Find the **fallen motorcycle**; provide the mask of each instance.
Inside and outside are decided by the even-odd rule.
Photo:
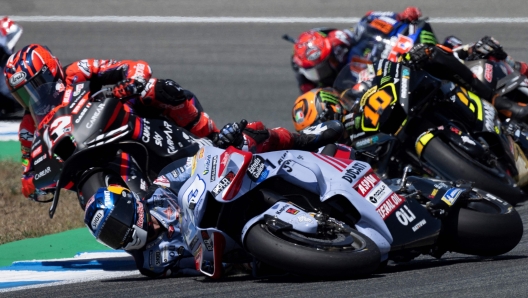
[[[519,214],[510,204],[491,194],[474,188],[467,184],[404,176],[398,180],[381,181],[367,163],[332,156],[336,151],[336,145],[329,145],[319,153],[292,150],[255,154],[230,147],[225,150],[213,147],[204,147],[193,157],[174,162],[162,170],[161,174],[166,175],[185,163],[191,164],[192,175],[178,191],[180,229],[184,240],[195,258],[196,269],[213,278],[222,277],[222,263],[247,262],[253,258],[294,274],[324,278],[340,278],[372,273],[388,260],[408,261],[422,254],[429,254],[439,258],[447,251],[484,256],[494,256],[506,253],[518,244],[523,233],[523,226]]]

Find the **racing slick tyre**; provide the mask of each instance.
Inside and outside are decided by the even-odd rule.
[[[121,185],[127,187],[120,176],[114,173],[105,171],[101,170],[89,171],[84,178],[83,176],[82,182],[79,188],[78,197],[81,208],[84,210],[87,202],[97,191],[100,187],[106,187],[110,185]]]
[[[291,230],[285,231],[281,230],[274,232],[264,223],[257,223],[250,228],[247,233],[245,244],[250,253],[263,262],[291,273],[306,276],[322,278],[340,278],[368,274],[373,272],[380,266],[381,255],[378,247],[372,240],[356,230],[352,230],[349,234],[344,231],[338,234],[332,239],[323,239]]]
[[[506,178],[503,179],[490,173],[483,169],[484,165],[480,164],[481,166],[476,165],[476,161],[472,162],[458,152],[453,149],[439,138],[435,137],[429,141],[423,150],[421,158],[430,164],[441,178],[448,180],[456,180],[463,179],[469,181],[473,181],[475,187],[485,190],[502,198],[513,205],[528,199],[525,193],[518,187],[513,186]]]
[[[466,254],[484,256],[494,256],[506,253],[514,248],[520,241],[523,234],[523,224],[519,214],[512,206],[503,200],[484,191],[477,189],[473,189],[469,198],[459,203],[452,208],[455,210],[449,210],[447,217],[443,219],[443,224],[439,242],[448,250]]]

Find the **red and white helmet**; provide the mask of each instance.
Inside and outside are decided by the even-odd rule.
[[[8,17],[4,17],[0,19],[0,48],[1,46],[5,55],[11,55],[15,46],[19,39],[22,34],[23,30],[21,26],[16,23]]]
[[[28,108],[38,125],[44,116],[55,107],[61,103],[61,99],[57,91],[64,91],[64,74],[60,62],[51,52],[47,47],[37,44],[30,44],[17,52],[10,56],[4,69],[5,80],[13,97],[27,110]]]
[[[336,75],[342,62],[346,58],[346,54],[350,45],[349,37],[342,30],[335,30],[331,31],[327,34],[323,32],[314,30],[310,30],[300,34],[294,46],[293,61],[299,68],[300,73],[304,75],[309,80],[315,82],[319,82]]]

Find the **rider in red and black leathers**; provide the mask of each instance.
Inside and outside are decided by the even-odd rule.
[[[133,85],[137,82],[150,80],[151,74],[150,66],[145,61],[137,61],[125,60],[121,61],[109,60],[85,59],[72,63],[64,68],[64,77],[66,85],[89,81],[91,92],[100,90],[103,85],[119,83],[114,90],[114,94],[119,97],[130,95],[122,86]],[[198,107],[196,97],[189,91],[185,90],[171,80],[163,80],[151,79],[152,84],[147,84],[148,89],[143,92],[149,95],[147,105],[163,110],[163,114],[174,120],[177,125],[187,128],[193,133],[201,137],[210,135],[218,131],[214,122]],[[19,127],[19,137],[23,159],[24,173],[30,173],[31,146],[36,125],[33,118],[27,110]],[[30,174],[30,179],[23,178],[23,193],[27,198],[35,191]],[[161,89],[165,88],[167,91],[154,94],[156,87]],[[143,104],[143,96],[139,102],[133,102],[133,106]],[[186,117],[177,117],[178,114]],[[169,83],[173,85],[167,87]],[[170,106],[171,109],[165,108]]]
[[[19,132],[24,170],[22,181],[22,194],[35,200],[36,189],[33,183],[33,175],[31,167],[31,147],[33,139],[33,134],[37,126],[36,119],[42,119],[46,115],[35,115],[35,111],[29,108],[39,85],[50,82],[55,83],[58,89],[65,90],[72,89],[72,84],[89,81],[91,92],[99,91],[103,85],[116,84],[113,90],[113,95],[119,98],[141,93],[139,99],[130,101],[132,109],[142,113],[148,111],[163,115],[173,120],[177,125],[185,128],[198,137],[210,137],[216,145],[219,131],[214,122],[202,109],[197,99],[192,92],[184,89],[172,80],[166,80],[151,78],[151,68],[146,62],[126,60],[122,61],[90,59],[86,59],[75,62],[62,69],[58,60],[51,53],[48,48],[40,45],[33,44],[25,47],[10,57],[4,72],[12,95],[26,108],[26,112],[21,122]],[[249,150],[265,151],[295,148],[313,148],[312,143],[319,144],[319,140],[313,136],[293,134],[283,128],[268,129],[260,122],[254,122],[247,126],[244,137]],[[52,110],[56,106],[52,106],[48,109]]]

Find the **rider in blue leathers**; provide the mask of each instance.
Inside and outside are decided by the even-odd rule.
[[[140,272],[148,277],[185,276],[201,274],[195,269],[194,258],[183,239],[180,229],[180,211],[177,201],[177,194],[182,185],[191,177],[192,157],[188,157],[184,165],[183,160],[175,162],[170,172],[157,178],[145,197],[141,198],[129,190],[120,186],[109,186],[105,188],[100,188],[88,201],[86,205],[84,222],[94,237],[100,242],[114,249],[123,249],[132,255]],[[242,150],[256,152],[277,150],[277,148],[260,146],[268,141],[263,138],[264,131],[241,130],[239,125],[235,123],[226,125],[219,133],[214,145],[226,149],[230,144]],[[326,130],[310,135],[315,137],[306,138],[301,142],[295,142],[289,149],[313,150],[322,146],[336,141],[343,132],[342,125],[337,121],[326,122]]]

